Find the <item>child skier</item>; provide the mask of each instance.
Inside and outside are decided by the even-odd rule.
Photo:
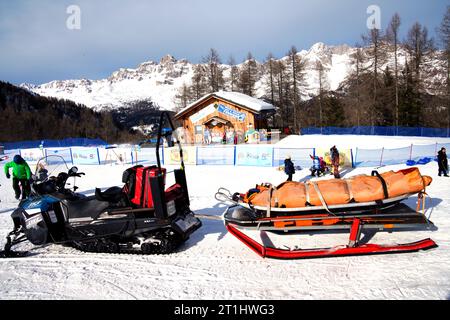
[[[31,171],[29,166],[25,160],[19,155],[15,155],[12,161],[5,164],[4,169],[5,174],[8,179],[12,178],[11,177],[9,170],[11,167],[13,170],[13,188],[15,192],[15,198],[18,200],[22,195],[22,200],[27,198],[31,192],[30,181],[31,175]],[[22,188],[20,188],[19,183],[20,183]]]
[[[295,175],[295,170],[293,162],[291,161],[291,157],[289,154],[284,161],[285,168],[284,169],[285,173],[288,175],[288,179],[285,181],[292,181],[292,177],[294,173]]]
[[[320,175],[325,173],[326,168],[326,164],[322,157],[314,156],[310,155],[310,157],[313,161],[313,165],[310,169],[311,173],[311,176],[315,176],[317,173],[317,177],[321,176]]]

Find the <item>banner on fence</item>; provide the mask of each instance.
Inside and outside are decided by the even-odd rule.
[[[100,164],[99,154],[98,153],[98,149],[96,148],[72,148],[72,154],[73,164],[84,165],[96,164]]]
[[[100,157],[100,163],[103,164],[127,164],[132,162],[130,148],[116,147],[114,148],[98,148]]]
[[[72,164],[72,160],[71,149],[69,148],[54,148],[50,149],[45,149],[45,155],[48,156],[52,156],[52,155],[61,157],[64,161],[61,161],[61,163],[64,162],[68,165]],[[58,161],[58,157],[54,157],[53,161]]]
[[[39,148],[34,148],[32,149],[24,149],[20,150],[20,154],[24,160],[28,162],[30,164],[34,164],[38,162],[39,160],[45,156],[45,152]]]
[[[164,164],[167,165],[176,165],[180,164],[180,160],[179,149],[177,145],[176,147],[168,148],[164,148]],[[185,146],[182,148],[183,152],[183,160],[185,164],[192,165],[196,165],[196,159],[197,153],[196,155],[197,148],[193,146]]]
[[[236,146],[236,165],[249,166],[272,166],[272,162],[273,148],[271,147],[262,147],[240,146]]]
[[[273,166],[283,166],[285,158],[290,155],[292,161],[295,166],[299,166],[303,168],[303,169],[312,167],[312,161],[310,155],[314,155],[314,149],[310,148],[301,149],[279,148],[274,148],[274,157]]]
[[[234,151],[235,153],[234,147],[198,147],[197,152],[197,165],[234,165]]]
[[[352,150],[350,149],[339,149],[339,161],[340,167],[352,167],[353,165],[352,154]],[[324,161],[328,164],[326,165],[331,165],[331,163],[330,150],[326,148],[316,148],[315,151],[316,156],[323,157]]]
[[[135,164],[155,164],[157,163],[156,154],[156,149],[154,148],[134,148],[134,150],[132,150],[132,163]],[[159,151],[160,160],[163,161],[163,153],[161,148]]]

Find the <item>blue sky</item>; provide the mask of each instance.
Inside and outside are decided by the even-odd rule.
[[[378,5],[381,10],[381,26],[385,29],[392,15],[397,11],[402,18],[401,36],[405,38],[408,28],[416,21],[428,27],[431,36],[435,36],[435,30],[441,21],[449,1],[445,0],[422,1],[412,0],[342,0],[338,1],[310,0],[229,0],[225,1],[205,0],[126,0],[0,0],[0,80],[18,84],[24,82],[39,84],[53,80],[86,78],[95,79],[105,78],[120,67],[136,67],[139,63],[150,60],[159,61],[161,57],[169,53],[178,59],[185,58],[198,63],[211,47],[218,49],[224,63],[232,54],[237,62],[241,62],[250,50],[260,62],[271,52],[278,57],[283,57],[293,44],[300,50],[307,49],[317,41],[332,45],[345,44],[353,45],[361,40],[361,34],[367,32],[366,21],[369,16],[366,12],[368,5]],[[78,5],[81,10],[81,30],[69,30],[65,24],[70,15],[65,12],[69,5]]]

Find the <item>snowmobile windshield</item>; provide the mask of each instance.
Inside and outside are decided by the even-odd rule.
[[[67,173],[69,170],[69,168],[63,157],[55,155],[49,155],[39,160],[36,166],[35,177],[35,181],[40,182],[45,182],[49,180],[49,178],[58,176],[58,174],[62,172]]]

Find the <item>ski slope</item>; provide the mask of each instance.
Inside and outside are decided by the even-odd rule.
[[[262,259],[227,232],[221,220],[202,219],[203,225],[176,253],[163,256],[122,255],[83,253],[71,248],[55,245],[35,249],[28,243],[21,244],[19,249],[32,249],[29,258],[0,259],[0,299],[402,299],[450,299],[450,178],[437,176],[437,164],[433,162],[419,167],[423,174],[430,175],[434,179],[427,191],[432,199],[427,213],[438,229],[433,231],[387,233],[383,232],[376,233],[370,242],[383,244],[408,242],[430,237],[440,246],[436,249],[414,253],[287,261]],[[192,209],[198,214],[221,216],[226,206],[216,201],[214,195],[218,187],[225,187],[232,191],[245,191],[260,182],[280,183],[286,179],[285,173],[272,168],[221,166],[187,166],[186,170]],[[120,184],[122,172],[126,167],[119,165],[78,166],[87,176],[76,180],[81,192],[92,194],[96,186],[104,188]],[[4,236],[13,228],[10,213],[17,204],[9,181],[3,175],[3,165],[0,163],[0,246],[5,244]],[[290,247],[296,245],[304,248],[346,244],[348,236],[343,234],[274,236],[278,242]],[[407,146],[415,140],[379,136],[377,142],[387,147],[391,145],[399,146],[402,139]],[[373,168],[358,168],[343,171],[345,177],[363,173],[370,173]],[[334,144],[348,144],[351,137],[335,136]],[[295,181],[307,179],[308,170],[302,170],[294,175]],[[405,168],[404,164],[379,168],[380,172]],[[415,198],[410,198],[406,203],[415,207]],[[359,138],[354,136],[355,147]],[[174,179],[168,179],[169,185]]]

